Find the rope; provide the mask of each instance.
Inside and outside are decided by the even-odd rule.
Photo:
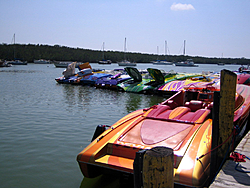
[[[232,158],[236,163],[237,161],[236,167],[235,165],[235,170],[239,171],[240,172],[246,173],[250,173],[250,171],[247,171],[241,170],[237,168],[239,164],[239,162],[246,162],[245,158],[248,158],[246,159],[250,160],[250,158],[244,155],[237,152],[232,152],[231,156],[230,154],[230,158]]]
[[[234,128],[231,134],[223,143],[218,146],[214,148],[208,152],[204,154],[197,158],[195,159],[198,160],[202,158],[207,155],[213,151],[217,149],[227,142],[234,134],[235,137],[236,134],[237,126],[234,126]],[[232,142],[233,144],[233,141]]]

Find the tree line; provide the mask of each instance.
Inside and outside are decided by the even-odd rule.
[[[54,61],[68,61],[87,62],[96,63],[103,59],[103,51],[99,50],[95,50],[79,48],[73,48],[64,46],[56,45],[52,46],[48,45],[36,44],[6,44],[2,43],[4,44],[0,44],[0,59],[5,60],[10,60],[17,59],[24,60],[28,62],[32,62],[36,59],[44,59]],[[197,64],[216,64],[220,63],[229,64],[236,64],[243,65],[250,64],[250,59],[242,58],[211,58],[195,56],[179,55],[167,55],[169,56],[152,54],[126,52],[126,59],[139,63],[148,63],[157,59],[160,60],[166,60],[170,62],[177,62],[184,61],[188,59],[192,59]],[[116,51],[105,51],[104,54],[106,60],[110,60],[115,63],[124,59],[124,52]]]

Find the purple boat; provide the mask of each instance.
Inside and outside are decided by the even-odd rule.
[[[97,80],[95,84],[95,87],[99,88],[108,89],[117,89],[117,84],[121,83],[131,78],[129,75],[121,73],[119,73],[115,75],[110,77],[104,77]]]

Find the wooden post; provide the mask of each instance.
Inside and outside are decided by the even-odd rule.
[[[216,174],[219,165],[218,164],[220,163],[217,158],[217,150],[212,150],[215,148],[218,146],[219,134],[219,109],[220,97],[220,93],[219,91],[215,91],[214,94],[213,104],[212,115],[212,121],[213,119],[212,126],[212,142],[211,149],[212,149],[211,155],[211,159],[210,176],[210,181],[211,183],[213,179]]]
[[[134,173],[133,171],[134,183],[134,188],[139,188],[143,187],[142,173],[143,163],[143,157],[146,151],[147,150],[141,150],[136,153],[136,156],[134,160],[133,167]]]
[[[142,170],[143,186],[145,188],[156,188],[154,187],[161,188],[170,188],[174,187],[174,183],[173,176],[174,172],[173,165],[174,162],[173,157],[173,151],[171,148],[163,147],[156,147],[146,151],[143,158],[143,166]]]
[[[221,72],[220,81],[220,93],[221,99],[220,97],[219,116],[219,143],[217,144],[221,144],[231,135],[233,128],[233,122],[234,116],[235,100],[236,88],[237,76],[236,74],[230,71],[226,70],[222,70]],[[222,159],[223,159],[226,153],[231,141],[231,138],[227,143],[223,144],[218,152],[218,157]]]

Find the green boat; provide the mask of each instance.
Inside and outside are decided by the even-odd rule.
[[[149,68],[147,69],[148,73],[144,75],[143,75],[139,72],[137,68],[131,67],[126,67],[125,70],[129,75],[132,78],[130,79],[117,85],[117,87],[119,91],[132,92],[137,93],[150,94],[154,93],[154,89],[159,86],[165,83],[165,81],[171,79],[175,78],[175,77],[177,73],[170,72],[168,73],[164,73],[157,69]]]

